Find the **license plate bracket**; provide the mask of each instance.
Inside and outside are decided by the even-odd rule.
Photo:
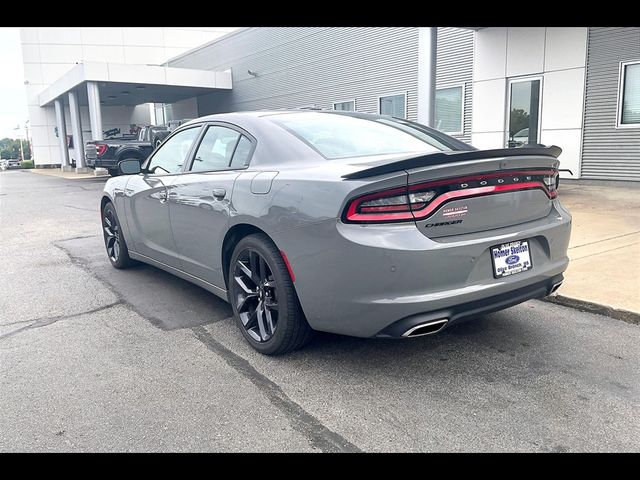
[[[520,240],[490,247],[490,253],[492,261],[494,279],[506,277],[527,271],[533,268],[533,264],[530,249],[530,240]]]

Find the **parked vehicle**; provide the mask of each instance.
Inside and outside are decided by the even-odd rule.
[[[118,163],[123,160],[136,160],[140,163],[144,161],[153,150],[156,143],[159,145],[162,141],[170,132],[166,126],[144,126],[138,133],[137,137],[130,138],[120,137],[94,141],[90,141],[85,144],[85,155],[88,167],[93,168],[106,168],[111,176],[116,176],[118,173]]]
[[[140,163],[145,160],[150,153],[161,144],[164,139],[176,128],[190,119],[169,121],[166,125],[152,126],[145,126],[140,129],[137,136],[124,136],[96,141],[88,141],[85,146],[85,155],[88,168],[106,168],[111,176],[118,176],[118,163],[123,160],[138,160]]]
[[[198,285],[231,303],[236,323],[247,341],[262,354],[280,354],[303,346],[315,330],[364,337],[398,338],[432,334],[461,321],[551,294],[559,287],[568,264],[567,252],[572,218],[557,197],[559,147],[480,150],[423,125],[386,116],[334,111],[266,111],[212,115],[183,124],[141,165],[136,161],[121,161],[119,169],[126,176],[110,179],[105,185],[101,208],[106,251],[114,268],[128,268],[135,260],[149,263]]]
[[[3,159],[1,160],[0,161],[0,168],[1,170],[5,170],[13,168],[21,168],[21,160],[19,159]]]

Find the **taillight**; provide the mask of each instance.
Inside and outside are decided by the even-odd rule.
[[[107,151],[108,145],[104,144],[97,144],[95,145],[96,149],[96,153],[99,158],[101,156]]]
[[[413,220],[412,209],[421,208],[425,205],[425,195],[420,195],[408,194],[407,186],[392,189],[365,195],[352,200],[346,209],[344,219],[349,222],[366,223],[380,223]]]
[[[443,204],[457,199],[534,189],[542,189],[550,199],[556,198],[557,192],[558,174],[557,170],[530,170],[528,171],[504,171],[465,177],[458,177],[394,188],[369,194],[354,198],[347,206],[343,215],[343,221],[350,223],[384,223],[421,220],[429,217]]]
[[[548,191],[550,198],[557,198],[557,190],[559,183],[559,171],[551,171],[544,177],[543,181]]]

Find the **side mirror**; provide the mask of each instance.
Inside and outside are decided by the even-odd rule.
[[[118,170],[120,174],[125,175],[130,175],[137,174],[141,172],[141,166],[139,161],[134,159],[129,160],[124,160],[118,163]]]

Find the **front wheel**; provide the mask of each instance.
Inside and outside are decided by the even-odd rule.
[[[135,264],[135,260],[130,259],[126,242],[123,235],[120,223],[113,204],[109,202],[104,207],[102,213],[102,221],[103,233],[106,251],[110,261],[113,266],[118,269],[122,269],[127,268]]]
[[[306,321],[285,263],[278,249],[272,241],[264,234],[253,234],[242,239],[234,249],[229,268],[229,298],[236,322],[246,340],[259,352],[268,355],[276,355],[286,353],[302,347],[310,340],[313,331]]]

